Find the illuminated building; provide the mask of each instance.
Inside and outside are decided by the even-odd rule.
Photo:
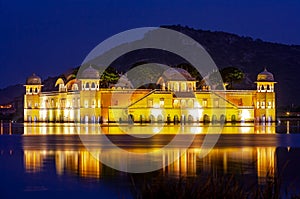
[[[196,90],[196,80],[185,70],[178,68],[171,68],[165,71],[157,81],[157,85],[160,85],[160,89],[133,89],[132,85],[125,75],[121,76],[119,82],[111,88],[100,88],[100,75],[98,71],[91,66],[83,70],[78,80],[74,75],[66,78],[59,78],[56,82],[59,91],[46,92],[42,92],[42,84],[41,80],[38,76],[34,75],[28,78],[26,82],[26,92],[24,98],[24,122],[79,122],[84,123],[137,122],[141,123],[150,122],[190,123],[205,122],[251,122],[255,121],[262,122],[271,122],[276,120],[276,107],[274,85],[276,83],[272,74],[266,70],[258,74],[256,83],[257,85],[257,90]]]

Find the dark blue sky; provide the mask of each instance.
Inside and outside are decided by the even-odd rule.
[[[1,77],[0,88],[13,84],[24,83],[27,76],[34,72],[43,78],[56,75],[70,68],[80,65],[85,57],[95,46],[108,37],[125,30],[133,28],[148,26],[173,25],[179,24],[189,26],[196,29],[217,30],[229,32],[275,42],[290,44],[300,44],[300,17],[298,13],[300,9],[300,0],[270,0],[266,1],[258,0],[247,1],[239,0],[207,0],[165,1],[161,0],[143,1],[99,0],[90,1],[82,0],[35,0],[0,0],[0,61],[1,65],[0,69]]]

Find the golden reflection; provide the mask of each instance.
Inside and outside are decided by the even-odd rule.
[[[231,174],[250,175],[260,183],[264,183],[267,175],[270,177],[274,176],[276,166],[275,153],[275,147],[234,147],[230,148],[214,148],[208,155],[203,158],[199,158],[199,155],[202,149],[196,148],[192,148],[182,151],[184,149],[163,149],[158,155],[154,157],[153,161],[162,161],[164,166],[167,166],[162,169],[163,173],[178,176],[194,176],[202,172],[214,175],[227,174]],[[83,177],[90,177],[99,178],[104,174],[103,165],[96,158],[102,155],[110,157],[115,163],[122,164],[122,155],[115,149],[104,150],[100,149],[94,149],[91,153],[85,149],[71,150],[57,150],[53,151],[39,150],[27,150],[25,147],[24,154],[24,164],[26,172],[40,172],[47,168],[43,166],[46,161],[55,161],[56,171],[58,175],[62,175],[65,173],[73,173]],[[177,156],[183,152],[185,152],[180,158],[176,159]],[[175,158],[176,160],[172,163],[169,161]],[[144,149],[135,149],[139,151]]]
[[[3,123],[1,119],[0,124],[0,134],[3,135]]]
[[[227,124],[223,126],[211,124],[207,125],[200,124],[198,125],[186,125],[184,126],[178,125],[122,125],[114,124],[110,125],[90,124],[63,123],[24,123],[24,135],[46,135],[57,134],[64,135],[87,134],[134,134],[146,134],[150,135],[159,134],[209,134],[217,133],[228,134],[276,134],[276,125],[273,123],[259,124],[247,123],[243,123],[235,125],[231,124]]]
[[[266,181],[266,177],[274,177],[275,169],[275,147],[268,147],[262,148],[264,147],[258,147],[257,150],[257,167],[258,179],[260,184],[264,184]]]
[[[45,168],[43,166],[45,162],[51,160],[52,156],[54,159],[56,168],[56,172],[59,176],[67,172],[78,174],[79,176],[86,177],[99,177],[101,172],[101,163],[92,156],[91,153],[86,150],[76,151],[51,151],[29,150],[24,150],[24,159],[25,171],[29,173],[34,173],[43,171]]]
[[[33,173],[42,171],[42,167],[45,156],[44,155],[42,152],[43,151],[24,151],[24,163],[26,172],[30,172],[29,173],[33,172]]]

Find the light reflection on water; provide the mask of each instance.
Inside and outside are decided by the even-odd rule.
[[[24,135],[38,135],[61,134],[65,135],[82,134],[130,134],[134,135],[143,134],[147,135],[162,134],[178,134],[176,133],[185,134],[207,134],[211,133],[234,134],[276,134],[276,126],[274,123],[270,123],[262,125],[251,123],[237,124],[235,125],[231,124],[222,126],[218,125],[186,125],[182,126],[178,125],[167,125],[163,126],[159,125],[115,125],[111,125],[85,124],[77,124],[67,123],[63,124],[35,123],[25,123],[24,126]]]
[[[76,176],[86,179],[96,179],[102,182],[106,183],[107,176],[114,177],[113,184],[121,180],[126,173],[116,171],[104,165],[93,157],[102,155],[110,156],[114,161],[119,162],[122,155],[115,149],[106,147],[98,143],[89,152],[81,142],[78,134],[90,136],[92,141],[110,134],[121,146],[127,145],[126,150],[138,153],[148,152],[160,148],[169,135],[162,135],[150,140],[151,144],[147,145],[137,142],[132,142],[120,134],[120,129],[117,125],[103,126],[92,124],[65,124],[29,123],[27,124],[14,124],[10,126],[2,126],[1,134],[23,134],[15,144],[14,140],[0,144],[0,161],[7,162],[12,156],[17,160],[14,166],[22,169],[25,174],[31,181],[38,176],[42,176],[53,168],[55,173],[50,175],[63,179],[70,180],[68,176]],[[267,175],[272,178],[279,172],[283,173],[285,181],[292,181],[300,184],[300,174],[298,168],[300,164],[298,159],[300,155],[299,144],[297,135],[283,135],[275,134],[279,127],[286,130],[287,122],[283,122],[279,125],[271,124],[257,125],[250,123],[231,125],[224,125],[220,141],[205,158],[199,158],[201,144],[195,143],[189,149],[171,148],[162,150],[152,161],[162,161],[165,167],[158,171],[162,176],[196,176],[202,173],[208,173],[214,176],[231,175],[244,176],[250,183],[265,184]],[[183,126],[169,125],[162,128],[161,134],[172,134],[177,131],[183,134],[197,134],[198,141],[202,139],[203,134],[211,133],[220,127],[210,126],[212,130],[208,131],[209,126],[187,125]],[[151,125],[126,126],[132,134],[153,134]],[[169,160],[176,155],[184,152],[182,156],[174,162],[170,164]],[[293,140],[297,143],[294,147],[284,140]],[[294,133],[295,126],[292,122],[288,124]],[[52,185],[42,185],[49,190],[53,189]],[[81,183],[76,179],[71,179],[72,182]],[[3,174],[10,167],[4,167]],[[68,183],[61,185],[68,187]],[[9,153],[9,157],[4,155]]]
[[[203,158],[199,158],[200,149],[196,148],[185,150],[182,156],[170,165],[168,161],[173,156],[180,152],[181,149],[171,149],[165,150],[156,158],[161,158],[167,167],[163,167],[162,171],[164,175],[166,174],[174,176],[196,176],[198,172],[211,173],[214,175],[233,174],[242,175],[251,175],[254,181],[257,179],[259,183],[263,183],[267,174],[270,174],[270,177],[274,176],[274,171],[276,167],[275,156],[276,147],[244,147],[242,148],[214,148],[208,155]],[[76,150],[52,150],[48,151],[44,150],[27,150],[25,147],[24,152],[24,167],[26,172],[31,173],[42,172],[47,169],[44,165],[45,160],[51,159],[54,161],[57,175],[61,175],[65,173],[73,173],[83,177],[101,178],[101,176],[106,175],[104,167],[99,161],[92,156],[90,152],[84,149]],[[118,163],[119,155],[112,150],[108,152],[103,152],[111,155]],[[92,151],[92,153],[100,155],[102,153],[101,149]]]
[[[0,122],[0,135],[5,134],[28,134],[26,135],[35,134],[83,134],[124,134],[129,131],[133,134],[140,134],[140,132],[150,136],[157,133],[159,134],[184,133],[202,134],[219,131],[221,125],[215,124],[217,125],[211,124],[205,125],[201,124],[187,125],[179,126],[181,125],[165,125],[161,124],[155,125],[141,125],[137,124],[133,125],[125,125],[113,124],[109,125],[87,124],[61,123],[6,123]],[[270,134],[278,133],[283,134],[296,133],[300,133],[300,120],[285,120],[281,119],[277,124],[273,123],[260,124],[256,123],[241,123],[231,124],[229,123],[224,125],[220,133],[225,134],[265,134],[263,133]]]

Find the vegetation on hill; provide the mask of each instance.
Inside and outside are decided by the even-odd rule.
[[[259,39],[254,39],[250,37],[239,36],[231,33],[206,31],[202,30],[198,30],[191,28],[178,25],[172,26],[163,26],[163,27],[175,30],[183,33],[193,38],[203,46],[211,56],[220,70],[233,66],[243,72],[244,76],[241,81],[236,79],[232,81],[226,78],[225,82],[228,82],[228,88],[235,88],[239,89],[246,88],[256,89],[254,82],[258,73],[262,71],[265,67],[274,74],[275,79],[278,83],[275,88],[277,92],[277,102],[280,106],[285,105],[299,105],[300,99],[300,88],[297,83],[300,70],[300,45],[289,45],[266,42]],[[181,67],[187,70],[199,80],[202,78],[199,74],[194,74],[195,71],[191,70],[187,61],[180,57],[166,51],[156,51],[152,49],[144,49],[146,50],[128,53],[120,57],[110,65],[119,72],[125,72],[135,64],[140,62],[151,63],[159,63],[174,67]],[[11,89],[0,89],[0,105],[5,101],[13,100],[14,96],[22,96],[24,89],[15,90]],[[59,75],[55,77],[46,78],[43,82],[44,86],[42,90],[46,91],[53,90],[54,82]],[[109,74],[105,81],[115,81],[116,76]],[[77,68],[71,70],[75,73]]]

